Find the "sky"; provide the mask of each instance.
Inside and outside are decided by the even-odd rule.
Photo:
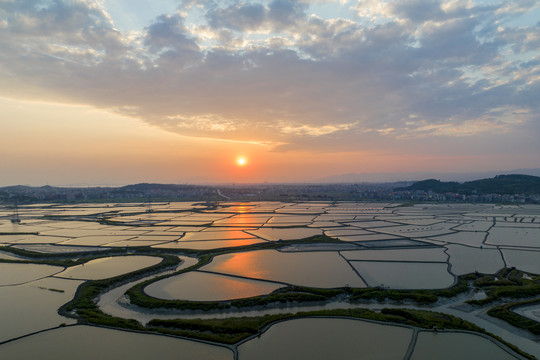
[[[246,1],[224,0],[60,0],[38,1],[0,0],[0,185],[122,185],[141,182],[179,183],[205,183],[310,182],[330,175],[423,172],[456,173],[540,168],[540,1],[522,0],[394,0]],[[242,156],[247,162],[241,167],[236,160]]]

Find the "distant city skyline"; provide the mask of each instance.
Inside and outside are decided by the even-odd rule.
[[[407,173],[481,173],[540,168],[540,1],[420,1],[416,0],[304,1],[280,0],[267,1],[117,0],[51,1],[4,1],[0,3],[0,123],[0,185],[122,185],[143,182],[174,183],[220,183],[309,182],[343,174],[383,175],[379,181],[409,180]],[[403,179],[383,176],[402,172]]]

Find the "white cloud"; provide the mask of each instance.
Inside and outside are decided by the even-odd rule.
[[[534,9],[534,2],[515,2],[486,6],[467,1],[360,1],[353,10],[363,18],[328,18],[309,14],[309,2],[278,0],[271,2],[184,2],[180,12],[158,16],[147,28],[124,34],[115,29],[111,18],[104,8],[89,1],[57,1],[48,3],[0,2],[0,45],[4,51],[0,60],[0,93],[4,96],[60,100],[113,109],[174,132],[197,137],[258,141],[279,144],[279,148],[358,149],[379,145],[372,139],[410,139],[429,136],[454,137],[491,132],[512,134],[515,128],[526,126],[538,116],[540,92],[540,42],[538,25],[508,26],[507,19]],[[194,11],[202,15],[197,24],[187,22]],[[528,116],[516,116],[524,110]]]

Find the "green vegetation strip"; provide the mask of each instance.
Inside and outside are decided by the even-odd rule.
[[[536,335],[540,335],[540,323],[512,311],[514,309],[521,306],[531,305],[535,304],[540,303],[540,298],[531,299],[531,300],[509,303],[494,307],[488,310],[488,314],[503,320],[519,328],[527,330]]]
[[[511,268],[506,268],[493,275],[486,275],[476,274],[476,278],[474,282],[474,286],[484,290],[487,295],[485,299],[477,300],[470,300],[466,302],[472,305],[484,305],[509,298],[516,299],[528,298],[540,295],[540,276],[529,274],[526,277],[524,272]]]
[[[205,302],[157,299],[146,295],[143,290],[149,284],[167,277],[195,270],[211,262],[214,256],[230,253],[268,249],[278,249],[291,244],[337,242],[341,241],[321,235],[304,239],[278,242],[268,242],[234,248],[211,250],[181,250],[181,254],[198,255],[198,263],[175,273],[156,277],[135,285],[126,292],[132,304],[147,308],[170,308],[190,310],[221,310],[231,308],[256,307],[276,303],[326,302],[341,296],[351,302],[377,301],[381,302],[389,300],[399,302],[407,300],[422,304],[435,303],[440,296],[450,298],[474,288],[485,290],[487,297],[481,300],[469,300],[469,304],[481,306],[510,298],[529,298],[540,294],[540,276],[525,273],[512,269],[504,269],[492,276],[476,273],[460,276],[457,283],[451,288],[438,290],[395,290],[380,288],[347,288],[324,289],[296,286],[286,286],[267,295],[221,302]],[[416,310],[396,309],[385,309],[379,313],[365,309],[333,310],[294,314],[269,315],[255,318],[231,318],[219,320],[153,320],[148,324],[153,331],[231,344],[257,333],[265,326],[273,322],[300,316],[348,316],[427,328],[456,329],[470,330],[485,333],[485,331],[475,325],[449,315]],[[82,322],[128,329],[146,331],[150,330],[134,320],[119,318],[105,314],[98,307],[94,299],[109,289],[179,264],[179,257],[170,254],[172,249],[130,248],[129,254],[134,254],[163,257],[161,263],[130,273],[103,280],[87,281],[79,287],[73,300],[63,306],[59,311],[66,316],[77,317]],[[18,260],[0,260],[0,262],[45,264],[63,266],[73,266],[101,257],[127,255],[129,251],[120,248],[96,252],[57,254],[44,254],[11,247],[0,247],[0,250],[29,258]],[[540,302],[540,297],[496,306],[487,312],[516,326],[540,335],[540,323],[510,311],[518,306]],[[527,358],[534,358],[510,344],[505,344]],[[72,256],[78,256],[78,260],[72,260]],[[503,343],[501,339],[489,334]]]
[[[113,287],[151,274],[164,269],[178,265],[181,261],[177,256],[167,255],[160,255],[164,259],[158,264],[151,266],[129,273],[106,279],[88,281],[80,285],[73,299],[64,305],[59,309],[59,313],[65,316],[74,317],[78,317],[82,320],[91,323],[130,329],[139,330],[144,329],[137,321],[113,317],[102,312],[98,307],[95,300],[100,294]]]
[[[0,251],[6,252],[15,255],[23,257],[30,259],[62,259],[66,260],[70,259],[74,257],[83,257],[87,258],[92,257],[96,258],[110,255],[121,254],[125,254],[126,250],[123,248],[115,248],[104,250],[91,251],[87,251],[64,253],[42,253],[18,248],[10,246],[0,246]]]
[[[182,336],[228,344],[234,344],[254,335],[260,334],[263,329],[273,323],[285,320],[304,317],[343,317],[373,320],[393,324],[399,324],[427,329],[431,329],[435,326],[440,329],[466,330],[485,334],[496,339],[521,355],[529,359],[536,359],[518,348],[489,333],[476,325],[451,315],[435,312],[421,310],[399,309],[390,309],[386,308],[378,312],[367,309],[340,309],[305,312],[294,314],[284,314],[268,315],[257,317],[234,317],[223,319],[210,319],[206,320],[198,319],[175,319],[171,320],[153,319],[148,324],[148,328],[161,333]]]
[[[8,252],[19,256],[26,257],[26,259],[0,259],[0,263],[42,264],[65,267],[69,267],[86,263],[92,260],[108,257],[123,256],[133,255],[134,254],[152,256],[159,256],[163,257],[169,255],[161,255],[148,252],[147,248],[132,248],[129,251],[123,248],[116,248],[105,251],[77,252],[78,253],[66,253],[46,254],[10,247],[0,247],[0,251]],[[173,256],[177,261],[178,264],[180,261],[177,257]],[[71,259],[76,256],[76,260]]]
[[[156,319],[149,321],[147,328],[135,320],[119,318],[103,313],[98,307],[95,300],[100,294],[109,288],[122,282],[131,281],[135,277],[142,277],[161,268],[167,267],[177,264],[179,258],[171,256],[165,258],[161,263],[132,273],[104,280],[88,281],[80,286],[74,299],[60,309],[60,313],[67,316],[74,316],[69,312],[75,312],[82,322],[133,330],[154,332],[210,341],[227,344],[234,344],[256,334],[260,334],[265,327],[275,322],[290,319],[309,316],[342,317],[348,317],[378,321],[430,329],[435,326],[439,329],[450,329],[474,331],[491,336],[528,359],[536,358],[522,351],[518,348],[491,334],[476,325],[451,315],[428,311],[403,309],[384,309],[379,312],[367,309],[340,309],[284,314],[268,315],[257,317],[234,317],[222,319],[184,319],[164,320]],[[184,270],[189,271],[210,261],[211,257],[207,256],[201,258],[198,264]],[[328,295],[339,290],[310,289],[315,293]],[[307,291],[308,289],[296,287],[296,291]]]
[[[211,256],[207,255],[200,258],[198,264],[170,275],[160,276],[140,283],[129,289],[126,293],[131,303],[140,307],[151,309],[163,308],[168,309],[209,311],[210,310],[223,310],[233,308],[241,308],[261,306],[276,303],[287,304],[309,302],[326,302],[341,296],[353,303],[360,303],[364,301],[374,301],[382,302],[388,300],[399,302],[407,300],[413,301],[419,304],[428,304],[436,302],[439,297],[452,297],[468,290],[467,276],[460,277],[456,285],[448,289],[436,290],[394,290],[378,288],[343,288],[325,289],[300,286],[289,286],[278,289],[269,294],[228,301],[195,301],[159,299],[148,295],[143,291],[145,287],[154,282],[170,276],[176,275],[197,269],[211,262]]]

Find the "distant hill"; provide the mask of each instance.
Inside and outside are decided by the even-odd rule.
[[[511,175],[499,175],[492,178],[470,181],[462,183],[454,182],[443,182],[433,179],[419,181],[408,187],[394,189],[397,190],[415,190],[432,191],[436,193],[445,193],[450,192],[464,194],[482,193],[485,194],[489,193],[502,195],[523,194],[540,194],[540,177],[536,176],[513,174]]]
[[[138,183],[140,184],[126,185],[118,188],[114,190],[119,192],[124,191],[130,192],[152,191],[176,191],[190,189],[195,188],[201,186],[195,185],[188,185],[170,184],[148,183]]]
[[[463,173],[453,172],[444,173],[440,172],[409,172],[353,173],[328,176],[310,180],[313,183],[379,183],[383,182],[386,183],[402,181],[415,182],[424,179],[438,179],[442,181],[455,181],[460,182],[471,181],[479,179],[492,178],[498,175],[523,174],[525,175],[540,176],[540,168],[530,168],[528,169],[518,169],[480,172],[467,172]]]

